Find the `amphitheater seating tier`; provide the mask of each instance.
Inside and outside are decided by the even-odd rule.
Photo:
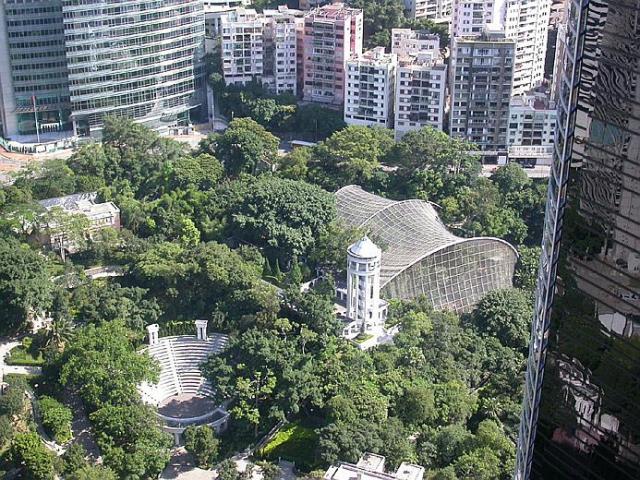
[[[174,395],[187,394],[210,396],[213,391],[211,384],[203,378],[199,367],[212,354],[216,354],[224,349],[228,341],[228,336],[219,334],[209,335],[208,340],[200,340],[193,336],[177,336],[160,338],[157,344],[147,347],[148,354],[159,362],[161,370],[159,380],[157,384],[142,383],[139,388],[143,401],[157,406],[166,399]]]

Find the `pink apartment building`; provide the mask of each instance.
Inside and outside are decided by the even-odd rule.
[[[345,7],[343,3],[335,3],[311,10],[305,17],[303,37],[303,97],[305,101],[337,105],[344,104],[345,88],[345,69],[347,60],[362,53],[363,39],[363,10]]]

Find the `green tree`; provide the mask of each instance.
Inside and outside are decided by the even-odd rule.
[[[195,157],[188,156],[180,158],[176,163],[172,165],[169,183],[169,188],[173,189],[180,188],[184,190],[190,187],[194,187],[200,190],[207,190],[216,187],[224,173],[224,169],[220,161],[209,154],[203,153]]]
[[[434,395],[433,390],[430,386],[423,384],[415,384],[407,387],[404,392],[401,398],[398,399],[396,408],[399,415],[407,425],[413,425],[418,426],[433,419],[436,415],[434,408]]]
[[[518,250],[519,255],[514,276],[514,285],[518,288],[533,293],[536,287],[536,283],[541,253],[541,247],[533,247],[521,246]]]
[[[97,443],[103,453],[105,464],[116,472],[120,478],[142,479],[155,477],[163,470],[169,460],[172,443],[171,437],[160,430],[155,414],[151,408],[137,404],[119,406],[109,405],[101,408],[90,415],[94,428],[98,432]]]
[[[378,127],[350,126],[335,133],[330,137],[316,146],[313,150],[311,161],[311,177],[327,189],[332,190],[350,184],[369,185],[380,168],[380,163],[385,157],[394,143],[391,130]]]
[[[72,443],[65,452],[62,457],[63,461],[63,473],[68,475],[88,465],[87,458],[87,453],[84,447],[79,443]]]
[[[230,459],[226,459],[219,463],[216,469],[217,473],[217,480],[240,480],[241,475],[237,468],[236,463]]]
[[[61,317],[54,319],[49,328],[45,330],[45,348],[51,348],[57,352],[62,352],[67,344],[73,339],[75,326],[68,318]]]
[[[52,285],[49,279],[50,275],[50,268],[47,258],[29,248],[26,244],[10,238],[3,238],[0,242],[0,331],[10,332],[25,326],[30,312],[40,312],[45,310],[50,306],[51,300]]]
[[[333,196],[319,188],[301,181],[294,181],[265,175],[237,186],[237,200],[232,203],[229,209],[230,225],[234,235],[255,245],[265,247],[276,256],[287,260],[294,255],[305,255],[316,239],[326,231],[326,226],[336,217],[335,200]]]
[[[37,433],[30,432],[28,433],[20,433],[15,436],[10,445],[8,456],[11,465],[23,471],[25,478],[36,480],[54,480],[54,470],[53,455],[45,447]]]
[[[25,392],[28,388],[28,384],[24,379],[20,378],[20,380],[12,379],[5,391],[0,397],[0,415],[6,415],[11,417],[22,414],[24,412],[26,399]]]
[[[63,261],[65,261],[67,252],[71,252],[81,250],[85,248],[87,244],[87,231],[90,225],[88,218],[82,214],[69,213],[61,207],[55,206],[49,210],[45,215],[43,233],[47,236],[52,239],[52,244],[57,250]]]
[[[106,404],[119,405],[130,405],[138,402],[137,386],[140,382],[157,380],[158,366],[149,356],[137,354],[131,340],[136,337],[131,330],[127,329],[122,321],[115,320],[98,326],[88,325],[78,330],[75,340],[64,352],[60,374],[61,385],[74,388],[91,409],[96,409]]]
[[[261,125],[249,118],[236,118],[230,122],[224,133],[208,137],[201,146],[205,153],[214,153],[222,162],[227,173],[233,176],[237,176],[241,173],[255,173],[261,164],[272,165],[276,162],[279,139],[267,131]]]
[[[198,466],[205,468],[212,466],[217,458],[219,451],[219,441],[215,436],[214,430],[208,425],[200,426],[189,426],[184,432],[185,447],[187,451],[193,455]]]
[[[277,172],[281,177],[293,180],[305,180],[308,174],[309,164],[311,158],[312,150],[306,147],[304,148],[296,148],[284,156],[279,158]]]
[[[38,403],[44,428],[50,433],[57,442],[61,443],[65,443],[71,439],[72,435],[71,428],[71,424],[73,416],[70,408],[67,407],[52,397],[46,396],[39,397]]]
[[[473,153],[474,148],[470,143],[460,139],[450,137],[445,133],[430,127],[425,127],[419,130],[409,132],[403,136],[402,140],[396,143],[388,156],[388,162],[400,167],[395,176],[396,189],[409,197],[416,197],[437,202],[448,196],[457,196],[463,188],[475,185],[480,172],[481,166],[477,155]]]
[[[454,465],[457,477],[462,480],[493,480],[501,477],[500,473],[500,460],[490,448],[481,448],[464,454],[457,459]]]
[[[99,465],[94,466],[92,465],[87,465],[75,471],[66,477],[67,480],[115,480],[118,478],[113,470],[107,467]]]
[[[520,350],[525,350],[528,345],[530,328],[529,328],[533,313],[530,297],[521,290],[515,289],[502,289],[488,293],[478,304],[473,316],[473,323],[481,334],[494,336],[500,340],[503,345]]]

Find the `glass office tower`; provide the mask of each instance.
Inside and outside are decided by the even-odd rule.
[[[108,0],[62,0],[65,41],[74,132],[80,136],[94,136],[99,134],[105,115],[126,116],[156,129],[188,122],[189,111],[199,106],[203,100],[202,95],[204,44],[204,13],[202,0],[140,0],[134,1]]]
[[[516,479],[633,479],[640,479],[640,0],[569,0],[564,59],[556,79],[560,94],[555,160],[549,185],[543,244],[517,454]]]

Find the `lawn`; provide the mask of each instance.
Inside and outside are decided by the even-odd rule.
[[[5,360],[6,365],[34,366],[40,366],[44,364],[44,361],[41,353],[38,353],[38,357],[33,356],[24,345],[18,345],[10,351]]]
[[[371,334],[360,333],[358,336],[353,339],[357,344],[361,344],[370,339],[373,338],[373,335]]]
[[[318,437],[313,428],[303,426],[298,422],[285,425],[274,437],[269,443],[267,443],[259,453],[265,459],[276,461],[280,459],[286,460],[294,462],[298,469],[309,471],[315,467],[315,452],[318,441]]]

